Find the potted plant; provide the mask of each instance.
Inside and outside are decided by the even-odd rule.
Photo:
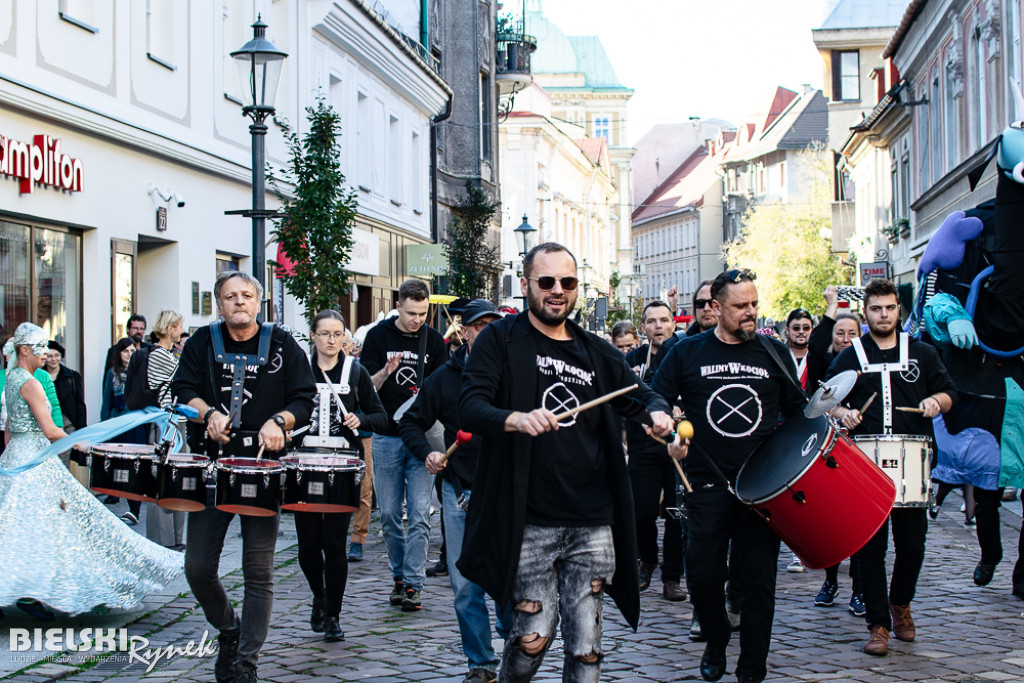
[[[887,225],[880,228],[880,233],[886,237],[890,244],[894,245],[898,242],[899,236],[899,228],[898,223]]]

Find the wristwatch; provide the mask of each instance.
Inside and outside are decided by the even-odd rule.
[[[274,414],[272,417],[273,422],[279,426],[286,439],[287,439],[288,435],[286,429],[286,421],[284,417],[278,414]]]

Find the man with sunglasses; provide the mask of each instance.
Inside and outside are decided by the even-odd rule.
[[[795,381],[794,367],[782,343],[756,334],[758,295],[753,273],[747,270],[731,270],[716,277],[709,290],[719,319],[714,331],[687,338],[675,344],[663,360],[651,386],[667,400],[680,402],[695,434],[686,445],[671,445],[668,453],[682,460],[694,492],[687,494],[688,526],[686,573],[691,600],[707,642],[699,670],[705,681],[718,681],[725,673],[730,627],[726,612],[724,580],[731,542],[733,552],[730,571],[736,575],[743,615],[736,675],[739,683],[760,683],[766,676],[775,600],[776,567],[780,546],[779,537],[749,508],[732,493],[736,477],[746,458],[778,428],[780,413],[789,417],[799,413],[806,401]]]
[[[464,306],[461,316],[466,344],[456,349],[446,363],[426,379],[413,404],[398,423],[403,442],[413,455],[425,463],[427,470],[441,479],[444,530],[448,548],[447,564],[464,654],[468,661],[469,672],[463,683],[490,683],[495,680],[498,659],[493,649],[489,613],[483,590],[463,576],[456,566],[462,551],[466,520],[466,506],[470,498],[481,438],[477,436],[467,443],[460,444],[448,459],[427,440],[426,433],[438,420],[444,425],[444,447],[451,447],[459,430],[457,412],[463,371],[476,339],[486,326],[501,319],[501,315],[493,303],[484,299],[474,299]],[[500,608],[496,610],[498,635],[505,638],[511,626],[511,613]]]
[[[715,327],[718,323],[718,314],[713,305],[713,300],[710,293],[713,280],[704,280],[698,287],[693,300],[694,320],[685,333],[688,337],[697,335]]]
[[[544,242],[524,257],[521,286],[527,297],[527,312],[489,325],[476,340],[465,369],[459,411],[460,427],[483,437],[467,518],[466,535],[458,568],[501,604],[512,608],[513,625],[502,656],[500,681],[528,681],[536,674],[561,622],[564,656],[564,680],[597,681],[600,675],[603,596],[606,588],[630,625],[636,628],[640,612],[633,507],[620,430],[619,416],[653,422],[656,435],[667,436],[672,427],[668,404],[637,379],[617,349],[568,320],[577,300],[576,258],[562,245]],[[629,387],[635,390],[590,409],[567,415],[569,411],[615,390]]]
[[[686,600],[686,593],[681,584],[684,556],[683,528],[680,518],[665,514],[664,508],[676,504],[676,474],[664,446],[651,439],[641,424],[629,420],[626,426],[627,447],[629,454],[628,466],[635,508],[639,557],[640,591],[649,588],[653,573],[658,563],[658,538],[657,519],[660,513],[664,518],[663,562],[661,572],[663,597],[670,601]],[[663,301],[654,300],[647,303],[642,312],[642,329],[647,338],[647,343],[629,352],[626,357],[627,364],[636,370],[642,381],[649,385],[661,361],[678,338],[675,334],[675,324],[670,305]]]

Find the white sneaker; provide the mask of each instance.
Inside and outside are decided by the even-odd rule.
[[[134,526],[139,523],[139,519],[132,512],[128,511],[121,515],[120,519],[125,523],[130,526]]]
[[[805,567],[804,567],[800,558],[794,555],[792,560],[787,567],[787,572],[796,573],[801,573],[805,571]]]

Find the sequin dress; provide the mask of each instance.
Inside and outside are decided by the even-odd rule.
[[[22,598],[35,598],[50,608],[73,615],[101,606],[128,609],[139,603],[145,596],[163,588],[183,571],[183,555],[152,543],[125,525],[72,476],[56,455],[37,466],[10,477],[0,475],[0,606],[10,605]],[[0,466],[8,469],[28,462],[50,444],[20,393],[21,386],[32,376],[19,366],[9,372],[5,395],[12,439],[0,459]]]

